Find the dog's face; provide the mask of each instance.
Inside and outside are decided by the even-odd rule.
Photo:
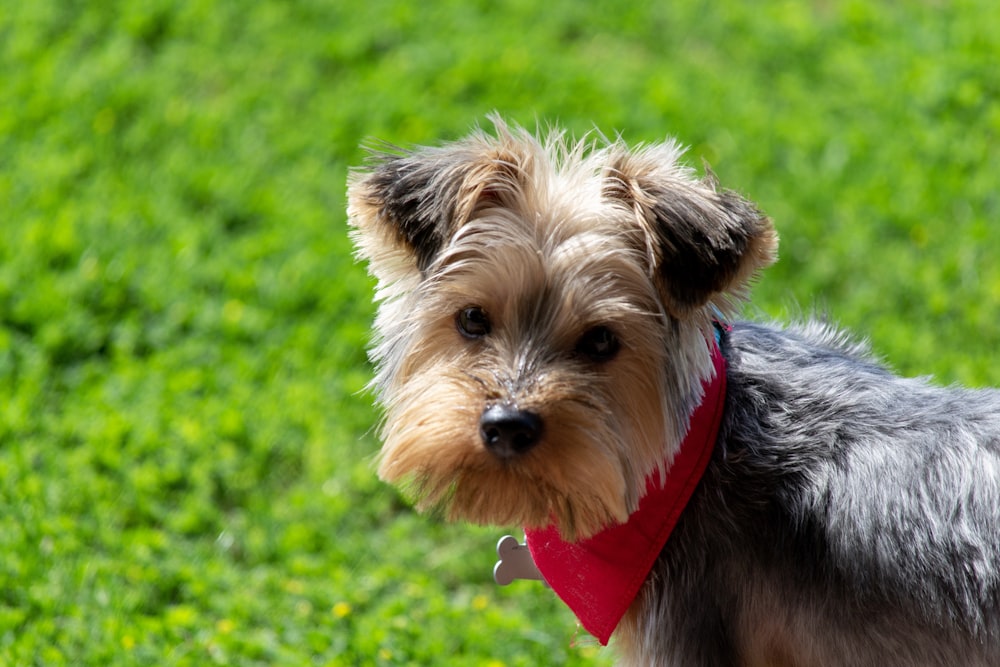
[[[370,170],[351,175],[348,212],[358,250],[378,280],[376,384],[385,413],[380,474],[387,481],[410,485],[422,506],[445,506],[450,516],[477,522],[541,527],[555,521],[566,538],[581,539],[612,523],[624,521],[637,504],[651,470],[668,466],[687,428],[689,415],[700,399],[701,380],[710,372],[711,307],[733,307],[755,270],[773,260],[776,238],[769,222],[751,203],[678,165],[679,149],[672,142],[631,152],[621,142],[602,147],[566,143],[557,132],[542,141],[495,119],[497,137],[479,133],[451,145],[376,156]]]

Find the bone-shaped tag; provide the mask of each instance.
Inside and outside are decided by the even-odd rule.
[[[530,552],[526,544],[521,544],[512,536],[508,535],[501,538],[497,545],[497,554],[499,559],[494,568],[494,578],[497,584],[505,586],[517,579],[539,580],[544,582],[544,578],[535,565]]]

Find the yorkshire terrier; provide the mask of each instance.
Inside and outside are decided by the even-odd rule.
[[[860,345],[826,324],[810,322],[783,327],[734,320],[756,273],[776,258],[777,236],[769,219],[750,201],[681,163],[682,149],[673,141],[631,149],[619,139],[572,140],[556,129],[539,137],[492,117],[495,128],[440,147],[374,149],[371,162],[349,178],[349,215],[354,243],[378,282],[374,382],[384,414],[379,476],[409,489],[421,508],[438,508],[453,519],[526,528],[528,549],[542,576],[603,644],[613,635],[623,664],[722,666],[1000,665],[1000,392],[946,388],[895,376]]]

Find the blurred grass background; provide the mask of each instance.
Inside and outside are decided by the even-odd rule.
[[[369,136],[407,145],[457,138],[493,108],[526,126],[557,121],[579,135],[595,127],[637,143],[675,135],[713,166],[724,184],[749,195],[773,216],[782,237],[781,261],[763,277],[749,312],[756,317],[795,317],[815,309],[868,337],[897,370],[975,385],[1000,384],[1000,224],[1000,17],[991,0],[880,3],[864,0],[594,4],[568,0],[411,2],[380,0],[70,2],[41,0],[6,4],[0,12],[0,544],[0,663],[7,665],[489,665],[608,664],[612,654],[597,650],[548,591],[529,583],[498,590],[489,577],[499,530],[444,525],[432,517],[417,517],[372,472],[374,413],[365,390],[372,284],[351,258],[344,222],[344,181]]]

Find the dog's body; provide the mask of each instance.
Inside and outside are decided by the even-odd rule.
[[[618,630],[635,664],[717,665],[999,665],[1000,657],[1000,392],[936,388],[922,381],[895,377],[833,331],[816,323],[785,331],[737,322],[721,346],[728,363],[726,408],[712,461],[636,604]]]
[[[557,132],[542,142],[497,120],[497,138],[481,133],[444,147],[377,156],[372,171],[352,175],[349,211],[360,253],[380,282],[376,385],[386,412],[381,476],[411,485],[423,504],[444,507],[453,518],[534,528],[553,523],[568,541],[582,540],[630,519],[645,491],[647,477],[669,470],[712,372],[713,319],[735,308],[757,270],[773,261],[776,239],[770,223],[750,202],[677,164],[680,150],[670,143],[630,152],[620,141],[601,147],[566,143]],[[726,363],[726,395],[717,441],[704,475],[615,635],[624,662],[643,665],[999,665],[1000,654],[1000,393],[935,388],[923,381],[897,378],[831,329],[814,323],[785,331],[739,322],[722,334],[718,344]]]

